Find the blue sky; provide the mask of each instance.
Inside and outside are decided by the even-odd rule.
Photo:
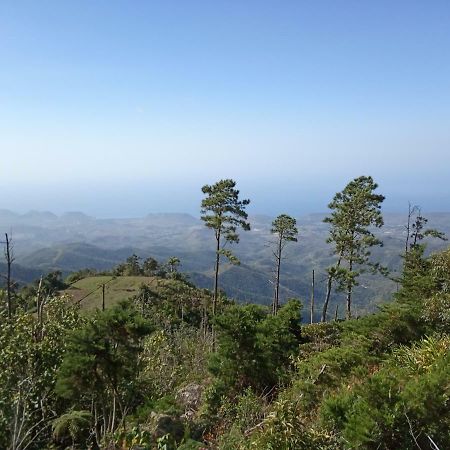
[[[219,1],[7,1],[0,2],[0,207],[14,209],[81,210],[97,216],[128,216],[160,211],[198,212],[202,185],[226,177],[236,178],[243,194],[252,199],[252,211],[273,214],[280,212],[295,214],[324,211],[332,195],[354,177],[368,173],[375,178],[386,198],[386,210],[405,210],[408,199],[428,210],[450,211],[450,3],[446,1]]]

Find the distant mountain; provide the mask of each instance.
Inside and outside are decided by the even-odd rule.
[[[12,279],[20,285],[28,284],[40,278],[41,275],[46,272],[37,268],[25,267],[15,263],[12,266]],[[7,271],[6,263],[0,262],[0,274],[4,275]],[[0,286],[5,286],[6,281],[3,275],[0,279]]]
[[[130,247],[110,250],[98,247],[91,244],[81,243],[73,243],[71,244],[57,245],[35,251],[26,257],[28,265],[38,268],[43,271],[47,272],[59,269],[65,272],[73,272],[85,268],[91,268],[99,270],[107,270],[122,262],[130,255],[139,251]]]
[[[32,212],[20,215],[7,210],[0,210],[0,231],[12,232],[17,265],[26,270],[30,268],[30,275],[58,269],[66,273],[84,268],[109,269],[135,253],[144,258],[151,256],[162,262],[174,255],[181,259],[183,271],[189,274],[191,280],[201,287],[211,288],[214,256],[214,239],[212,231],[207,229],[201,220],[187,214],[151,214],[140,218],[118,219],[97,219],[78,212],[71,212],[59,216],[46,212]],[[272,272],[274,263],[272,251],[273,237],[270,232],[272,217],[262,215],[250,216],[252,231],[240,233],[241,242],[232,248],[241,261],[241,266],[222,265],[220,285],[229,295],[244,301],[256,301],[269,304],[273,295]],[[323,294],[326,267],[334,261],[326,242],[328,227],[323,221],[324,213],[298,217],[299,242],[288,245],[282,267],[281,287],[282,298],[299,297],[309,302],[311,270],[316,270],[316,296],[319,304]],[[378,233],[385,246],[373,251],[373,256],[396,273],[400,268],[405,236],[405,214],[384,214],[385,226]],[[370,309],[381,300],[389,298],[396,287],[394,283],[382,278],[365,275],[355,293],[355,305],[362,310]],[[428,225],[450,234],[450,213],[425,213],[429,221]],[[428,240],[429,252],[448,246],[440,240]],[[341,298],[343,294],[336,294],[334,298]]]

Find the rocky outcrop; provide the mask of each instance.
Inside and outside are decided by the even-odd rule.
[[[157,439],[168,434],[177,442],[181,441],[183,437],[184,433],[184,427],[182,421],[178,418],[170,416],[170,415],[152,412],[149,419],[149,429],[155,439]]]

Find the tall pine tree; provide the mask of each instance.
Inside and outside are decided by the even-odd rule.
[[[384,224],[381,212],[381,205],[385,197],[374,192],[378,187],[371,176],[361,176],[353,180],[340,192],[335,195],[332,201],[328,206],[332,211],[331,215],[323,220],[330,225],[330,233],[327,242],[334,245],[333,253],[338,256],[335,264],[327,269],[328,274],[327,291],[322,314],[322,321],[325,321],[333,281],[338,281],[340,290],[346,291],[346,312],[347,318],[351,318],[351,310],[353,289],[358,283],[358,277],[368,267],[375,269],[382,269],[379,265],[370,262],[371,247],[382,246],[382,242],[371,231],[372,227],[380,228]]]
[[[223,254],[232,264],[239,264],[238,259],[234,256],[230,250],[224,247],[229,243],[239,243],[238,227],[244,230],[250,230],[250,225],[247,221],[248,216],[245,211],[246,207],[251,201],[247,199],[239,200],[239,190],[236,189],[236,182],[231,179],[225,179],[219,181],[212,185],[206,185],[201,188],[206,197],[202,200],[201,207],[201,218],[205,223],[206,226],[214,231],[216,243],[215,250],[214,285],[214,291],[212,313],[214,317],[216,312],[218,296],[218,284],[219,276],[220,258]]]

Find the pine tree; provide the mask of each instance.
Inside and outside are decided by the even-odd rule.
[[[353,288],[358,284],[358,277],[368,266],[375,270],[385,271],[379,264],[371,264],[370,259],[370,249],[374,246],[381,246],[382,242],[371,232],[370,227],[380,228],[383,224],[383,220],[381,212],[381,204],[386,197],[374,192],[378,187],[371,176],[362,176],[353,180],[340,192],[335,195],[332,201],[328,206],[332,211],[331,215],[325,218],[323,222],[331,224],[330,234],[327,242],[334,245],[333,252],[338,258],[335,264],[327,270],[328,274],[327,291],[322,314],[322,321],[326,321],[326,314],[333,281],[338,280],[340,290],[346,291],[346,306],[347,318],[351,318],[351,309]]]
[[[202,187],[202,192],[207,196],[202,200],[201,207],[201,218],[205,223],[206,226],[214,231],[216,243],[214,289],[212,313],[214,317],[216,312],[218,296],[218,285],[220,261],[221,255],[225,256],[232,264],[239,264],[239,260],[235,257],[231,251],[225,248],[227,243],[239,243],[239,236],[236,229],[241,228],[246,231],[250,230],[250,225],[247,221],[248,216],[245,211],[246,207],[251,201],[247,199],[239,200],[239,190],[236,189],[236,182],[231,179],[225,179],[219,181],[212,185],[206,185]]]
[[[282,253],[285,247],[288,242],[297,242],[298,230],[296,226],[296,219],[284,214],[280,214],[272,223],[271,233],[277,235],[276,248],[274,255],[276,263],[275,276],[275,284],[274,297],[272,307],[273,314],[276,315],[279,308],[279,298],[280,276],[280,272],[282,256]]]

